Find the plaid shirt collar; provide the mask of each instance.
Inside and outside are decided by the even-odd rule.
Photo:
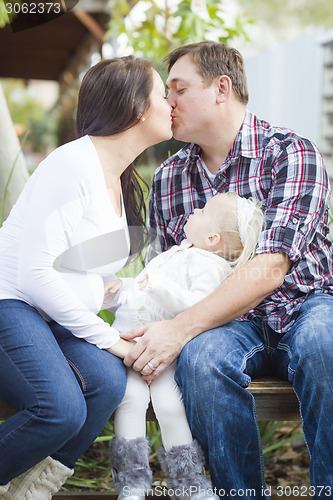
[[[242,157],[251,159],[261,157],[264,146],[264,135],[262,132],[262,127],[257,127],[257,119],[255,115],[246,109],[245,117],[242,125],[229,152],[227,157],[219,171],[222,172],[232,163]],[[193,171],[201,162],[201,147],[194,143],[190,143],[186,149],[182,151],[184,164],[183,165],[183,170]]]

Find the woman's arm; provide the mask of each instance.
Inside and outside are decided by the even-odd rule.
[[[113,354],[123,359],[127,356],[133,347],[136,343],[137,342],[133,342],[122,339],[119,339],[113,346],[107,349],[106,350],[112,354]]]
[[[72,235],[82,220],[87,209],[90,205],[91,195],[90,178],[83,166],[85,160],[81,158],[73,158],[73,162],[77,162],[75,168],[57,152],[39,166],[34,177],[25,191],[27,211],[25,218],[24,232],[21,243],[18,271],[18,287],[25,300],[48,315],[52,319],[66,328],[75,335],[102,348],[109,348],[119,340],[119,333],[99,317],[82,302],[66,282],[65,275],[54,268],[54,262],[69,246]],[[80,277],[84,283],[88,294],[95,292],[96,276],[87,274]],[[101,283],[101,295],[103,292],[103,284]],[[89,282],[92,288],[89,290]]]

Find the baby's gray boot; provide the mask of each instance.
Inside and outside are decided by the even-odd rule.
[[[145,500],[145,493],[151,488],[152,480],[152,472],[149,466],[150,443],[148,438],[143,438],[127,439],[120,437],[116,437],[111,440],[110,454],[113,480],[117,492],[119,493],[118,500]]]
[[[206,477],[204,466],[204,454],[198,442],[194,440],[188,445],[174,446],[167,452],[162,446],[159,450],[159,456],[162,469],[167,478],[168,495],[174,499],[188,500],[190,497],[192,500],[207,499],[215,500],[219,498],[214,494],[211,482]]]

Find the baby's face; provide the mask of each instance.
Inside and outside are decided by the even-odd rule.
[[[190,215],[184,227],[184,231],[187,239],[196,247],[204,249],[208,249],[206,242],[207,238],[214,232],[213,224],[217,208],[217,204],[222,202],[221,196],[217,196],[210,199],[202,209],[194,209],[194,213]]]

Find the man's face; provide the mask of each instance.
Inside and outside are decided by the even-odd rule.
[[[205,135],[209,134],[209,130],[212,126],[212,120],[214,109],[216,102],[217,87],[215,83],[206,87],[192,60],[191,56],[185,55],[178,59],[171,69],[166,84],[168,91],[168,102],[173,107],[172,116],[172,128],[175,139],[186,142],[194,142],[200,145],[205,139]]]

